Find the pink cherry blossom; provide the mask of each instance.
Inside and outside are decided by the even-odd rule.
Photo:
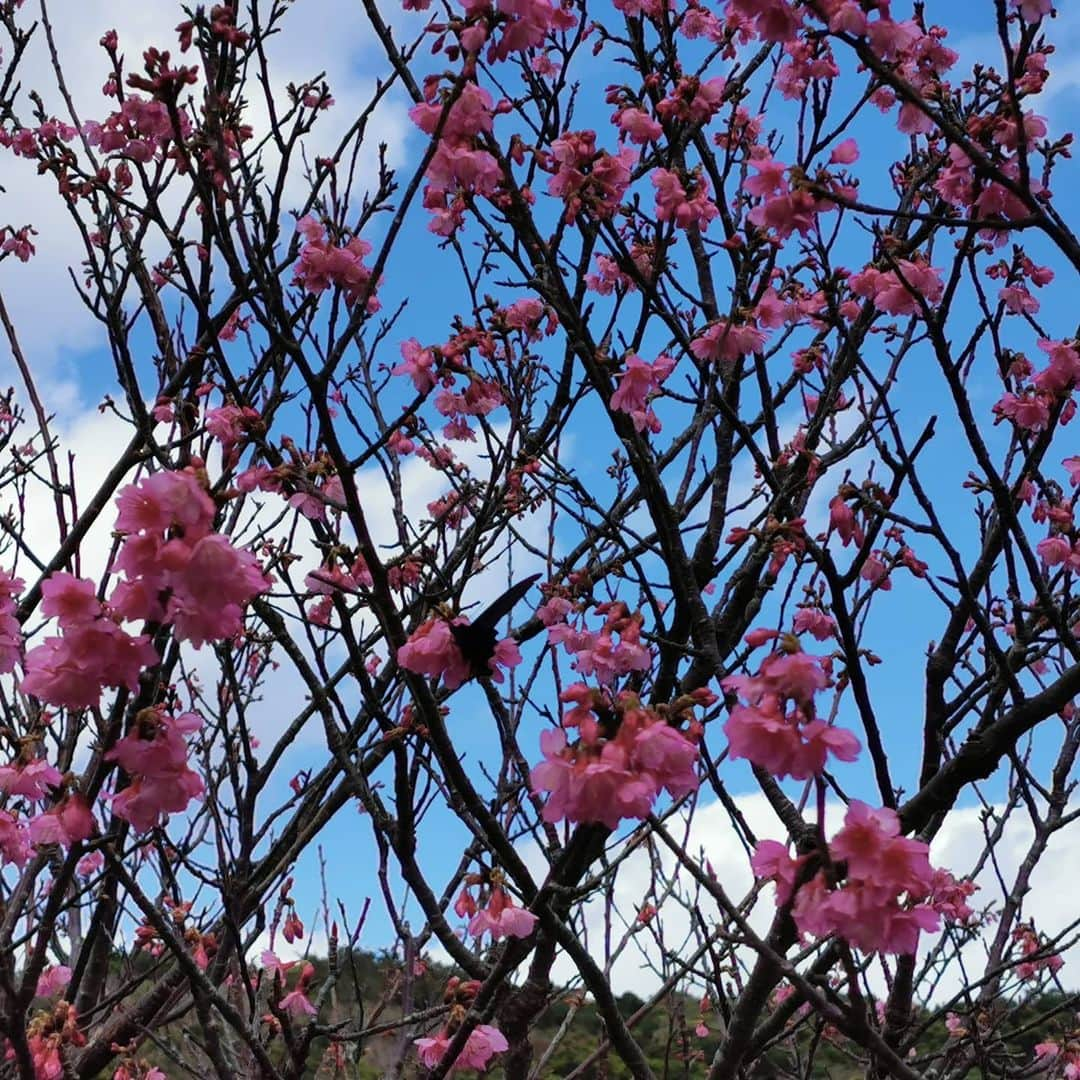
[[[660,356],[651,364],[631,352],[624,360],[625,370],[610,402],[611,408],[629,414],[637,431],[642,432],[647,429],[655,433],[660,430],[660,423],[649,404],[649,397],[656,393],[675,367],[677,360],[668,356]]]
[[[34,996],[41,997],[51,997],[59,994],[66,988],[72,977],[71,967],[61,964],[47,966],[39,977]]]
[[[719,210],[709,197],[710,189],[707,181],[702,174],[684,178],[678,174],[662,168],[653,171],[651,179],[656,191],[656,202],[655,213],[658,221],[672,222],[676,227],[683,229],[695,228],[704,231],[719,214]]]
[[[451,1071],[469,1068],[484,1070],[493,1056],[508,1049],[509,1045],[504,1035],[496,1027],[480,1024],[471,1031],[463,1048],[451,1067]],[[415,1040],[421,1062],[428,1068],[439,1065],[454,1036],[444,1028],[434,1036]]]
[[[853,761],[859,753],[859,742],[847,729],[829,725],[813,715],[813,696],[829,682],[819,658],[800,652],[778,652],[768,656],[755,676],[734,675],[722,680],[723,687],[747,699],[748,704],[735,704],[724,727],[732,757],[747,759],[778,777],[791,776],[797,779],[806,779],[822,771],[830,754],[842,761]]]
[[[922,313],[922,301],[932,308],[941,298],[945,289],[938,270],[920,261],[901,259],[896,261],[896,269],[879,270],[871,266],[850,278],[849,284],[856,295],[870,298],[878,309],[891,315],[916,315]]]
[[[625,108],[618,111],[615,115],[615,121],[618,125],[621,132],[627,136],[631,142],[641,145],[658,140],[663,134],[663,127],[645,111],[638,108]]]
[[[0,767],[0,791],[12,795],[19,795],[34,800],[42,800],[48,797],[48,788],[61,786],[62,776],[60,771],[43,759],[33,759],[27,762],[17,762]]]
[[[721,318],[712,324],[700,335],[691,342],[691,351],[698,359],[733,363],[745,355],[760,351],[765,344],[766,334],[755,326],[748,324],[733,324],[725,318]]]
[[[422,624],[398,651],[397,658],[402,667],[419,674],[441,678],[446,689],[455,690],[473,675],[469,664],[453,637],[450,621],[436,616]],[[493,657],[489,662],[490,677],[499,683],[504,678],[501,669],[520,665],[521,655],[513,639],[504,639],[496,644]],[[460,617],[453,621],[459,625],[467,625],[467,619]]]
[[[470,934],[477,938],[489,933],[494,941],[507,937],[525,938],[531,934],[538,920],[536,915],[514,904],[510,896],[500,887],[495,887],[486,906],[477,910],[471,919],[468,928]]]
[[[11,863],[19,867],[24,866],[31,854],[31,841],[28,828],[24,820],[5,810],[0,810],[0,863]]]
[[[817,641],[823,641],[836,634],[835,622],[831,616],[818,608],[802,608],[797,612],[793,621],[793,630],[798,634],[809,632]]]
[[[29,826],[29,838],[35,845],[56,844],[67,847],[90,837],[96,830],[95,820],[84,797],[74,793],[31,820]]]
[[[146,709],[136,719],[136,729],[118,742],[105,756],[105,760],[118,762],[131,777],[130,783],[113,797],[112,808],[117,815],[131,822],[137,831],[145,831],[159,824],[167,813],[182,813],[192,799],[201,797],[204,790],[203,780],[188,766],[188,747],[183,736],[202,728],[202,718],[191,712],[173,717],[162,709]]]

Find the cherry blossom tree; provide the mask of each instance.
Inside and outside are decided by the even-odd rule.
[[[1072,16],[1046,0],[989,0],[977,5],[868,0],[365,0],[349,13],[378,59],[365,102],[347,110],[318,69],[290,83],[283,56],[313,0],[256,0],[167,10],[162,35],[143,51],[119,20],[77,58],[63,47],[63,13],[41,0],[1,0],[0,148],[13,175],[33,174],[33,205],[0,204],[0,315],[11,386],[0,400],[0,1071],[15,1078],[396,1076],[500,1069],[506,1076],[921,1077],[1080,1076],[1080,1032],[1066,954],[1080,932],[1080,910],[1047,924],[1036,911],[1074,820],[1080,667],[1074,418],[1080,347],[1068,297],[1080,265],[1071,207],[1071,138],[1055,87]],[[117,445],[106,469],[91,468],[70,440],[72,403],[57,368],[36,358],[10,298],[52,229],[78,241],[69,290],[95,325],[95,345],[65,370]],[[73,88],[72,65],[100,69],[100,94]],[[363,952],[383,951],[376,978],[357,974]],[[399,118],[396,147],[378,141],[389,116]]]

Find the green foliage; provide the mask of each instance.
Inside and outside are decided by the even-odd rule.
[[[318,1022],[323,1030],[354,1031],[358,1028],[389,1028],[344,1046],[336,1064],[328,1053],[332,1040],[324,1033],[313,1039],[306,1057],[304,1076],[345,1080],[380,1080],[400,1049],[402,1036],[393,1023],[401,1016],[404,981],[400,957],[358,950],[337,955],[337,978],[322,1004]],[[703,1080],[721,1041],[716,1013],[701,1016],[699,999],[675,993],[643,1012],[646,1001],[631,992],[616,998],[620,1014],[630,1025],[658,1080]],[[574,1074],[584,1080],[621,1080],[631,1074],[617,1055],[605,1049],[605,1025],[594,1005],[575,992],[555,996],[533,1029],[534,1064],[551,1051],[541,1075],[552,1080]],[[747,1078],[816,1077],[846,1080],[868,1076],[867,1061],[843,1038],[811,1016],[793,1027],[750,1066]],[[977,1036],[989,1062],[1030,1064],[1036,1043],[1060,1036],[1076,1004],[1074,998],[1061,994],[1040,994],[1020,1002],[1001,1003],[979,1014]],[[185,1018],[168,1027],[161,1047],[145,1044],[137,1056],[166,1070],[179,1058],[204,1073],[206,1062]],[[409,986],[413,1013],[438,1008],[453,970],[430,962]],[[916,1058],[936,1057],[951,1044],[958,1049],[962,1044],[950,1036],[942,1016],[917,1016],[911,1030],[917,1033]],[[151,974],[155,961],[144,953],[112,957],[116,979],[136,971]],[[311,999],[317,1000],[331,973],[327,957],[312,957]],[[281,1035],[271,1043],[271,1058],[280,1063],[289,1056]],[[268,1013],[268,986],[259,989],[259,1008]],[[703,1018],[710,1032],[702,1038],[694,1030]],[[421,1074],[414,1056],[405,1075]],[[243,1057],[242,1043],[229,1039],[239,1057]],[[295,983],[295,968],[285,976],[288,988]],[[417,1029],[409,1038],[417,1037],[428,1029]],[[430,1031],[440,1025],[434,1018]]]

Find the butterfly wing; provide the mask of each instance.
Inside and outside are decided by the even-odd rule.
[[[541,578],[542,574],[535,574],[514,585],[495,601],[471,622],[471,626],[484,626],[496,628],[500,620],[507,616],[533,585],[537,581]]]
[[[536,574],[515,584],[496,600],[469,624],[452,624],[450,628],[456,644],[469,664],[473,675],[477,677],[491,674],[490,662],[494,656],[498,638],[497,627],[500,620],[506,617],[542,575]]]

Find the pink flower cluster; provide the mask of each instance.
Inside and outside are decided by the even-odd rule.
[[[1050,357],[1048,366],[1036,372],[1028,359],[1020,356],[1013,362],[1009,373],[1018,380],[1018,392],[1007,391],[992,409],[998,421],[1008,418],[1016,426],[1030,432],[1044,431],[1049,424],[1051,411],[1058,402],[1064,400],[1059,423],[1066,424],[1076,412],[1072,393],[1080,378],[1080,352],[1072,342],[1040,339],[1037,346]]]
[[[774,159],[768,151],[760,148],[751,156],[749,164],[758,174],[747,178],[743,185],[745,194],[763,200],[751,210],[748,216],[751,223],[772,234],[779,240],[786,240],[796,231],[805,237],[814,226],[818,212],[835,209],[835,204],[828,201],[820,201],[804,188],[792,185],[788,166]]]
[[[211,531],[216,507],[199,478],[196,467],[184,470],[157,473],[121,490],[118,497],[117,532],[127,534],[112,568],[126,575],[111,597],[112,607],[126,618],[173,624],[179,640],[191,642],[198,649],[204,642],[232,638],[242,630],[244,606],[271,585],[252,553],[235,548],[226,536]]]
[[[870,266],[849,278],[849,285],[856,295],[870,299],[877,309],[891,315],[913,315],[922,314],[921,300],[931,307],[940,300],[944,291],[939,271],[922,261],[898,259],[894,269],[883,271]]]
[[[617,601],[597,605],[594,610],[605,617],[603,625],[597,633],[569,623],[567,619],[574,606],[563,598],[552,598],[537,612],[548,629],[548,641],[553,645],[562,645],[566,652],[574,657],[572,667],[582,675],[593,676],[603,685],[610,685],[618,678],[634,671],[648,671],[652,661],[650,651],[639,641],[644,617],[639,613],[631,613],[624,603]]]
[[[47,966],[39,977],[35,991],[35,997],[52,997],[60,994],[70,982],[72,975],[72,969],[65,964]]]
[[[803,17],[788,0],[729,0],[727,5],[729,18],[744,26],[753,25],[753,33],[763,41],[780,43],[792,40],[802,25]]]
[[[598,822],[614,830],[622,819],[643,819],[650,813],[658,795],[665,789],[675,799],[697,790],[698,729],[693,722],[685,733],[671,724],[666,716],[642,705],[636,695],[623,691],[613,701],[607,693],[576,683],[563,692],[559,700],[575,705],[563,718],[561,727],[541,734],[541,749],[546,759],[531,770],[530,780],[533,791],[549,793],[542,812],[545,821]],[[681,703],[684,709],[715,699],[709,691],[699,691]],[[568,743],[566,729],[578,728],[579,739],[572,745]],[[683,710],[672,708],[674,716]]]
[[[31,846],[25,821],[6,810],[0,810],[0,864],[11,863],[21,868],[29,858]]]
[[[464,193],[489,197],[495,194],[502,180],[501,170],[495,157],[481,145],[482,137],[492,132],[496,105],[488,91],[471,82],[465,84],[449,108],[437,95],[438,81],[434,80],[425,84],[426,101],[412,107],[409,114],[414,123],[429,136],[439,133],[439,143],[425,175],[428,182],[424,195],[424,206],[435,215],[429,228],[438,235],[451,236],[462,223],[465,208]]]
[[[663,129],[660,123],[653,119],[648,112],[641,108],[634,106],[619,108],[613,116],[613,122],[619,127],[620,135],[628,138],[632,142],[638,145],[644,145],[658,140],[663,135]]]
[[[920,932],[937,930],[941,920],[931,898],[935,883],[927,844],[901,837],[897,814],[886,808],[876,810],[854,799],[849,805],[843,827],[827,845],[832,872],[822,869],[805,881],[813,854],[792,858],[784,845],[774,841],[759,841],[751,864],[758,878],[776,882],[778,907],[792,902],[791,913],[800,934],[824,937],[835,934],[863,951],[910,955],[916,951]]]
[[[621,270],[616,260],[609,256],[598,253],[595,260],[595,271],[586,276],[587,287],[601,295],[636,291],[637,285],[632,274]],[[652,278],[655,252],[651,245],[634,242],[630,248],[630,258],[637,272],[647,282]]]
[[[226,468],[235,465],[239,458],[237,448],[262,421],[260,413],[249,407],[242,407],[230,404],[206,410],[205,421],[207,433],[221,445]]]
[[[59,1080],[70,1073],[69,1065],[62,1053],[65,1048],[76,1048],[84,1046],[87,1040],[80,1028],[77,1012],[67,1001],[60,1001],[47,1010],[36,1013],[27,1026],[28,1036],[26,1040],[36,1080]],[[7,1040],[4,1061],[14,1062],[17,1056],[14,1048]]]
[[[29,837],[31,842],[37,845],[58,844],[66,848],[91,837],[96,829],[96,823],[86,799],[80,794],[75,793],[68,796],[32,820],[29,825]]]
[[[51,704],[75,709],[98,706],[104,686],[137,689],[140,671],[157,663],[158,656],[147,635],[133,637],[125,632],[97,598],[93,583],[64,572],[56,572],[43,583],[42,613],[57,618],[63,635],[49,638],[26,654],[21,690]]]
[[[821,313],[826,307],[824,295],[819,291],[808,294],[802,291],[798,285],[784,287],[781,295],[773,285],[769,287],[759,301],[754,313],[757,324],[762,328],[773,329],[789,324],[796,324]]]
[[[471,1068],[483,1071],[493,1056],[508,1049],[509,1045],[504,1035],[492,1025],[480,1024],[471,1031],[463,1048],[451,1067],[450,1072]],[[421,1062],[428,1068],[433,1068],[442,1060],[453,1039],[453,1033],[445,1027],[434,1036],[415,1040]]]
[[[545,167],[553,174],[548,182],[548,193],[566,202],[565,219],[571,223],[580,212],[603,219],[610,218],[618,207],[630,183],[632,170],[638,161],[639,153],[625,146],[614,155],[596,148],[596,132],[589,130],[565,133],[553,141],[550,154],[544,154]]]
[[[141,833],[159,825],[168,813],[183,812],[191,800],[204,794],[204,782],[188,765],[188,749],[185,736],[202,728],[202,718],[193,712],[173,716],[162,706],[143,710],[136,716],[132,731],[118,742],[105,756],[105,760],[117,762],[131,777],[130,784],[113,797],[112,808],[118,816],[128,821]]]
[[[371,280],[371,271],[362,261],[372,250],[370,243],[358,237],[353,237],[340,246],[332,242],[324,226],[309,215],[297,221],[297,230],[305,239],[295,268],[293,282],[317,297],[332,285],[342,289],[346,304],[350,308],[362,298],[368,315],[377,312],[381,305],[375,294],[375,285]]]
[[[136,1062],[126,1061],[121,1063],[114,1072],[111,1080],[168,1080],[166,1074],[157,1067],[141,1061]]]
[[[1041,1077],[1062,1077],[1066,1080],[1080,1080],[1080,1043],[1074,1039],[1064,1042],[1048,1040],[1035,1045],[1034,1050],[1036,1067],[1035,1074]]]
[[[651,364],[631,352],[624,359],[625,368],[617,388],[610,399],[610,408],[626,413],[631,417],[635,430],[640,433],[646,430],[657,434],[661,429],[661,424],[650,404],[650,397],[658,392],[662,384],[672,372],[677,362],[673,357],[661,355]]]
[[[802,780],[821,773],[830,753],[842,761],[854,761],[860,751],[859,741],[848,730],[830,725],[815,716],[813,695],[830,684],[825,667],[826,659],[798,651],[779,651],[766,658],[755,676],[732,675],[722,681],[723,688],[745,698],[748,703],[735,705],[724,728],[732,758],[745,758],[779,778],[787,776]]]
[[[418,393],[425,394],[435,386],[437,365],[435,353],[432,348],[424,348],[417,339],[411,338],[402,342],[400,348],[402,362],[391,369],[391,373],[408,375]]]
[[[1016,967],[1018,977],[1025,981],[1033,979],[1041,971],[1046,971],[1053,975],[1063,967],[1064,962],[1060,955],[1047,949],[1046,944],[1040,941],[1039,936],[1031,924],[1025,923],[1016,927],[1012,933],[1012,939],[1019,947],[1021,956],[1025,958]]]
[[[703,361],[733,363],[746,355],[758,352],[763,348],[768,336],[751,322],[735,323],[726,318],[720,318],[714,322],[701,334],[691,342],[690,349],[693,355]]]
[[[306,960],[302,965],[297,982],[292,990],[281,996],[278,1006],[280,1010],[296,1017],[312,1017],[317,1015],[317,1008],[311,1001],[309,995],[310,985],[316,974],[315,966]],[[280,962],[272,951],[267,950],[263,955],[264,966],[274,975],[276,981],[295,964]]]
[[[685,76],[679,79],[664,99],[657,104],[656,111],[663,119],[697,125],[706,123],[714,117],[722,106],[727,88],[725,79],[718,77],[703,80],[695,76]]]
[[[488,55],[489,62],[506,59],[511,52],[519,52],[542,45],[546,37],[553,32],[569,30],[577,24],[577,16],[567,7],[553,3],[549,0],[496,0],[494,8],[501,19],[496,20],[503,26],[500,39],[493,43]],[[466,0],[466,9],[473,13],[489,6],[482,0]]]
[[[41,758],[32,758],[28,760],[18,760],[8,765],[0,766],[0,792],[8,795],[21,796],[32,801],[40,801],[48,798],[48,788],[61,786],[62,775],[58,769]]]
[[[59,142],[69,143],[79,135],[78,129],[55,118],[50,118],[35,128],[23,127],[13,132],[0,128],[0,146],[11,149],[14,155],[28,158],[36,155],[45,147],[55,147]]]
[[[345,506],[345,493],[340,476],[321,472],[316,485],[293,493],[287,500],[288,504],[310,520],[325,522],[328,507],[341,511]]]
[[[803,97],[812,82],[833,80],[841,73],[825,37],[816,37],[809,39],[797,39],[786,43],[783,50],[787,60],[780,68],[777,75],[777,85],[783,97],[789,100],[797,100]]]
[[[1039,542],[1037,546],[1037,552],[1045,567],[1066,566],[1073,572],[1080,570],[1080,539],[1073,541],[1061,534],[1056,534],[1048,537]]]
[[[958,54],[943,44],[945,33],[940,27],[934,27],[932,32],[925,33],[915,20],[897,22],[889,17],[885,10],[879,19],[864,26],[869,46],[880,59],[887,61],[910,86],[926,101],[943,100],[952,88],[942,77],[957,62]],[[899,132],[909,136],[929,134],[936,130],[932,116],[913,102],[905,101],[899,109],[896,125]],[[870,100],[883,112],[888,112],[898,99],[891,88],[879,87]]]
[[[444,687],[449,690],[455,690],[474,675],[471,666],[454,639],[450,621],[441,617],[433,617],[416,629],[405,644],[398,649],[397,658],[399,665],[415,673],[442,678]],[[491,678],[497,682],[504,680],[501,668],[511,668],[521,663],[521,654],[515,641],[509,637],[496,643],[494,655],[489,663]],[[468,625],[468,618],[459,617],[453,620],[454,625]]]
[[[467,23],[459,33],[461,49],[471,56],[477,55],[494,30],[502,31],[497,40],[492,40],[487,53],[488,64],[504,60],[512,53],[542,47],[550,34],[570,29],[577,24],[577,16],[566,6],[547,0],[495,0],[494,5],[487,0],[463,0]],[[428,10],[432,0],[401,0],[405,10]],[[544,65],[536,61],[547,56],[544,52],[532,61],[533,71],[543,71]],[[446,27],[436,24],[430,28],[432,32],[441,32]],[[437,52],[442,45],[436,45]]]
[[[15,613],[17,608],[16,598],[24,586],[23,581],[14,577],[0,569],[0,675],[12,672],[22,657],[23,649],[23,641],[21,627]]]
[[[854,509],[847,500],[850,496],[844,491],[840,491],[829,503],[830,517],[829,522],[831,528],[836,530],[844,547],[848,546],[853,542],[861,546],[864,539],[864,531],[858,520]],[[851,494],[857,494],[857,489],[851,488]]]
[[[466,418],[470,416],[485,416],[504,403],[503,393],[498,383],[481,378],[470,372],[467,387],[460,393],[450,386],[445,386],[435,397],[435,409],[449,420],[443,429],[443,436],[449,440],[460,440],[475,441],[476,437]]]
[[[91,120],[82,126],[89,145],[100,147],[103,153],[118,153],[136,162],[147,163],[159,152],[163,151],[175,137],[173,121],[164,101],[146,99],[137,94],[128,94],[119,109],[113,113],[101,124]],[[184,110],[177,110],[180,138],[186,140],[190,134],[190,120]]]
[[[449,978],[443,1000],[450,1006],[445,1026],[433,1036],[415,1040],[421,1061],[428,1069],[438,1065],[444,1058],[455,1035],[466,1020],[481,985],[477,980],[463,980],[456,976]],[[450,1066],[450,1072],[468,1067],[483,1070],[494,1055],[508,1049],[508,1042],[498,1028],[481,1023],[471,1030],[463,1047]]]
[[[898,22],[890,17],[888,3],[865,5],[855,0],[824,0],[813,8],[813,15],[823,20],[832,33],[864,36],[876,56],[894,66],[900,76],[928,101],[944,100],[951,89],[940,77],[956,63],[957,54],[942,44],[943,33],[937,26],[926,32],[913,20]],[[808,9],[787,0],[727,0],[727,25],[745,40],[755,36],[764,41],[783,43],[791,61],[779,72],[778,83],[786,98],[800,97],[810,79],[830,79],[836,75],[834,63],[816,35],[798,39]],[[933,131],[933,122],[916,106],[907,102],[901,106],[897,122],[898,131],[911,135]],[[884,112],[897,102],[894,94],[884,86],[876,91],[871,100]],[[1023,4],[1041,8],[1048,0],[1020,0]]]
[[[312,593],[320,597],[307,611],[310,621],[319,626],[329,626],[330,613],[333,609],[333,596],[338,593],[354,595],[362,588],[370,588],[373,584],[371,573],[362,555],[358,555],[348,570],[334,564],[325,565],[307,574],[304,583],[306,588]]]
[[[463,888],[455,902],[454,908],[459,917],[469,917],[468,932],[478,939],[489,932],[493,941],[506,937],[526,938],[531,934],[538,920],[536,915],[514,904],[512,899],[501,886],[496,885],[491,891],[486,903],[481,907],[468,888]]]
[[[655,212],[657,220],[663,222],[672,222],[677,228],[707,230],[709,223],[719,215],[719,210],[711,199],[708,181],[700,172],[682,175],[659,167],[653,171],[651,179],[656,191],[656,203]]]
[[[12,254],[21,261],[25,263],[36,253],[36,247],[30,238],[38,232],[30,226],[25,226],[17,230],[10,226],[5,226],[0,231],[0,237],[4,237],[0,243],[0,253],[7,254]]]

